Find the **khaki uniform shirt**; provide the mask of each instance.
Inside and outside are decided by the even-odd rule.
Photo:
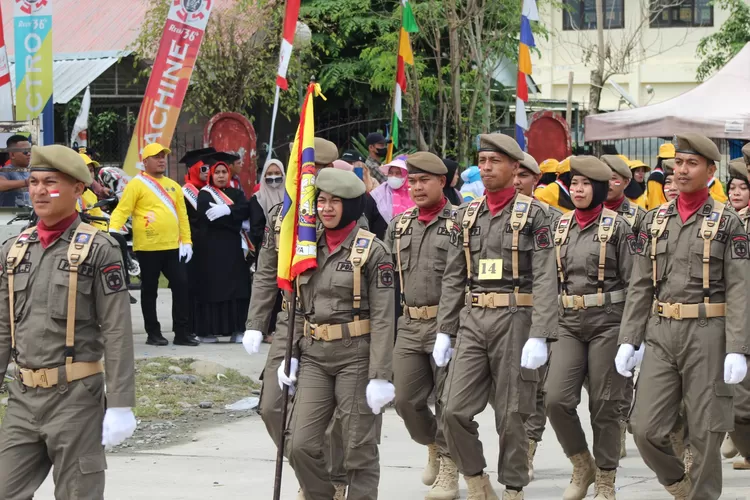
[[[651,239],[650,230],[658,209],[649,211],[639,232],[631,237],[631,243],[635,256],[626,305],[619,337],[619,344],[627,343],[638,346],[643,342],[648,320],[653,313],[652,304],[655,298],[659,301],[671,303],[698,304],[703,302],[703,241],[700,231],[703,219],[711,214],[713,204],[709,200],[683,223],[673,201],[665,215],[668,220],[663,233],[657,242],[656,251],[658,289],[654,290],[652,279],[652,263],[650,257]],[[750,327],[747,307],[750,297],[748,290],[750,275],[750,247],[746,230],[737,214],[730,210],[725,210],[721,219],[719,229],[710,247],[710,303],[726,303],[725,336],[727,353],[737,353],[748,354],[750,347]]]
[[[442,278],[446,263],[453,225],[452,219],[453,207],[448,202],[443,210],[432,220],[426,224],[418,220],[418,209],[409,210],[403,215],[411,220],[408,228],[400,239],[400,265],[404,281],[401,285],[406,307],[437,306],[440,301]],[[390,222],[386,235],[385,245],[393,256],[397,274],[399,263],[397,252],[396,227],[401,218],[400,214]]]
[[[558,291],[553,236],[550,224],[550,213],[538,201],[533,200],[527,220],[519,235],[519,259],[520,293],[531,293],[533,298],[532,324],[529,337],[555,339],[557,334],[558,321],[557,300]],[[484,201],[479,209],[475,224],[471,227],[469,244],[471,255],[472,276],[469,287],[472,293],[512,293],[514,289],[512,267],[512,232],[510,224],[511,213],[516,197],[494,217]],[[465,303],[467,279],[467,269],[463,243],[463,232],[460,226],[466,207],[462,205],[456,216],[444,276],[438,314],[438,331],[456,336],[459,326],[459,314]],[[480,259],[503,259],[502,280],[478,281],[477,276]]]
[[[317,256],[317,268],[303,273],[297,278],[299,283],[299,300],[302,313],[297,316],[295,328],[295,357],[299,358],[298,343],[304,331],[303,317],[309,324],[320,325],[326,324],[333,325],[354,322],[353,301],[353,284],[354,268],[349,258],[358,228],[363,226],[360,221],[348,237],[330,254],[323,231],[318,237]],[[375,239],[372,243],[369,256],[362,270],[360,320],[370,319],[370,350],[369,379],[381,379],[390,381],[392,377],[392,353],[394,342],[395,299],[394,294],[394,268],[390,253],[381,240]]]
[[[625,196],[622,202],[615,211],[623,217],[629,225],[634,233],[638,232],[641,223],[646,215],[646,211],[640,206],[630,200]]]
[[[133,333],[131,323],[130,306],[120,248],[117,242],[106,233],[96,232],[89,255],[79,269],[78,288],[75,317],[74,361],[87,362],[105,361],[107,399],[109,407],[135,407],[135,397]],[[53,368],[64,364],[69,277],[67,251],[75,230],[81,222],[79,218],[48,249],[43,249],[36,232],[30,236],[28,249],[22,261],[16,268],[14,282],[16,329],[16,342],[19,366],[32,369]],[[17,239],[13,238],[5,243],[0,251],[0,263],[3,268],[0,282],[0,381],[4,375],[11,353],[10,317],[8,277],[4,270],[9,249]]]

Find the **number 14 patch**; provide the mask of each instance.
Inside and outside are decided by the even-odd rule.
[[[480,281],[487,280],[501,280],[503,272],[503,259],[480,259],[479,264],[479,275],[478,277]]]

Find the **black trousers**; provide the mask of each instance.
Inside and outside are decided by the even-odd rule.
[[[168,279],[170,288],[172,292],[172,310],[173,330],[176,337],[184,338],[188,336],[188,306],[188,288],[186,264],[179,261],[179,250],[150,251],[136,251],[141,269],[141,305],[146,331],[149,336],[160,335],[161,327],[158,320],[156,306],[159,278],[162,273]]]
[[[125,266],[125,276],[126,284],[130,286],[130,274],[126,271],[128,271],[128,249],[127,242],[122,234],[114,233],[109,233],[118,243],[120,247],[123,261],[123,265]]]

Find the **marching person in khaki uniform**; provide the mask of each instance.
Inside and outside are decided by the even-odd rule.
[[[406,159],[411,197],[417,205],[391,220],[384,243],[392,254],[401,283],[401,303],[403,314],[398,321],[398,330],[393,356],[394,387],[396,391],[395,406],[413,440],[428,447],[428,462],[422,476],[423,483],[431,487],[426,499],[452,500],[458,496],[458,471],[449,454],[440,419],[442,407],[438,397],[436,403],[436,414],[432,413],[427,403],[434,388],[440,396],[448,369],[437,367],[432,356],[437,324],[437,314],[443,273],[453,227],[452,206],[443,193],[446,179],[447,168],[439,157],[427,152],[417,152]]]
[[[619,374],[630,377],[636,362],[636,348],[646,342],[631,420],[632,431],[641,456],[670,494],[676,499],[713,500],[721,497],[722,475],[719,451],[724,432],[733,430],[733,386],[742,381],[747,371],[747,354],[750,349],[750,332],[747,309],[748,295],[747,287],[750,252],[747,234],[737,214],[709,196],[707,185],[722,155],[711,140],[698,134],[679,134],[673,175],[681,194],[675,199],[648,214],[634,242],[636,253],[619,339],[620,345],[615,361]],[[675,425],[680,404],[683,399],[695,462],[688,476],[682,461],[674,452],[667,436]]]
[[[542,440],[547,421],[545,400],[546,394],[543,382],[546,378],[548,363],[539,368],[539,382],[537,388],[535,413],[529,416],[524,424],[529,441],[528,463],[530,480],[534,478],[534,470],[533,461],[539,444]],[[535,190],[540,179],[544,180],[545,172],[542,167],[553,162],[557,166],[557,160],[547,160],[540,166],[530,154],[524,152],[524,159],[514,173],[514,187],[516,192],[531,197]],[[562,214],[557,208],[541,203],[547,208],[550,218],[548,226],[552,227],[554,223]]]
[[[516,193],[513,184],[514,171],[524,159],[523,153],[513,138],[500,134],[480,135],[479,167],[487,194],[459,210],[451,238],[438,313],[438,330],[433,355],[438,366],[444,366],[451,358],[451,338],[456,337],[455,348],[441,400],[443,404],[443,427],[451,456],[466,479],[470,500],[498,499],[484,470],[486,465],[474,417],[485,409],[489,399],[493,397],[500,448],[498,479],[505,487],[503,499],[523,499],[522,488],[529,483],[528,458],[528,441],[523,421],[535,411],[539,368],[547,361],[547,341],[556,337],[557,317],[555,307],[557,288],[552,240],[548,213],[544,207],[527,196]],[[489,395],[494,381],[495,393]]]
[[[559,300],[560,312],[558,339],[552,346],[551,360],[546,384],[548,417],[562,448],[574,466],[571,481],[563,496],[563,500],[583,500],[591,483],[595,483],[595,500],[615,500],[615,478],[620,456],[619,405],[624,396],[626,378],[617,373],[610,360],[616,354],[618,332],[632,265],[632,232],[627,222],[614,211],[603,206],[608,194],[612,172],[606,164],[592,156],[571,157],[571,196],[576,207],[574,211],[563,215],[554,226],[554,240],[561,293]],[[594,437],[592,458],[577,411],[581,398],[581,389],[588,378],[589,406]]]
[[[365,187],[353,172],[325,168],[318,174],[316,185],[319,190],[317,215],[325,227],[318,238],[317,269],[305,272],[297,278],[301,313],[295,329],[295,349],[287,377],[282,361],[277,373],[280,383],[292,386],[298,380],[289,427],[289,459],[307,500],[328,500],[335,493],[323,459],[323,436],[334,415],[340,420],[344,438],[344,462],[349,481],[348,500],[377,499],[380,472],[378,448],[383,407],[394,398],[391,367],[395,311],[394,268],[388,250],[373,234],[360,227]]]
[[[0,498],[7,500],[26,500],[32,498],[54,465],[55,499],[60,500],[103,500],[106,464],[104,446],[116,446],[132,435],[137,424],[131,408],[135,406],[134,360],[130,307],[120,249],[115,239],[80,221],[76,211],[76,200],[93,180],[84,162],[75,151],[60,145],[32,147],[28,193],[40,223],[4,244],[0,254],[0,381],[4,378],[8,362],[12,359],[17,367],[16,380],[8,385],[10,396],[0,435]]]

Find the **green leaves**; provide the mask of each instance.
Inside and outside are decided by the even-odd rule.
[[[700,82],[722,67],[744,47],[746,43],[750,42],[750,7],[742,0],[717,0],[713,4],[729,10],[729,17],[717,32],[701,39],[696,50],[696,54],[702,60],[697,70],[696,77]]]

